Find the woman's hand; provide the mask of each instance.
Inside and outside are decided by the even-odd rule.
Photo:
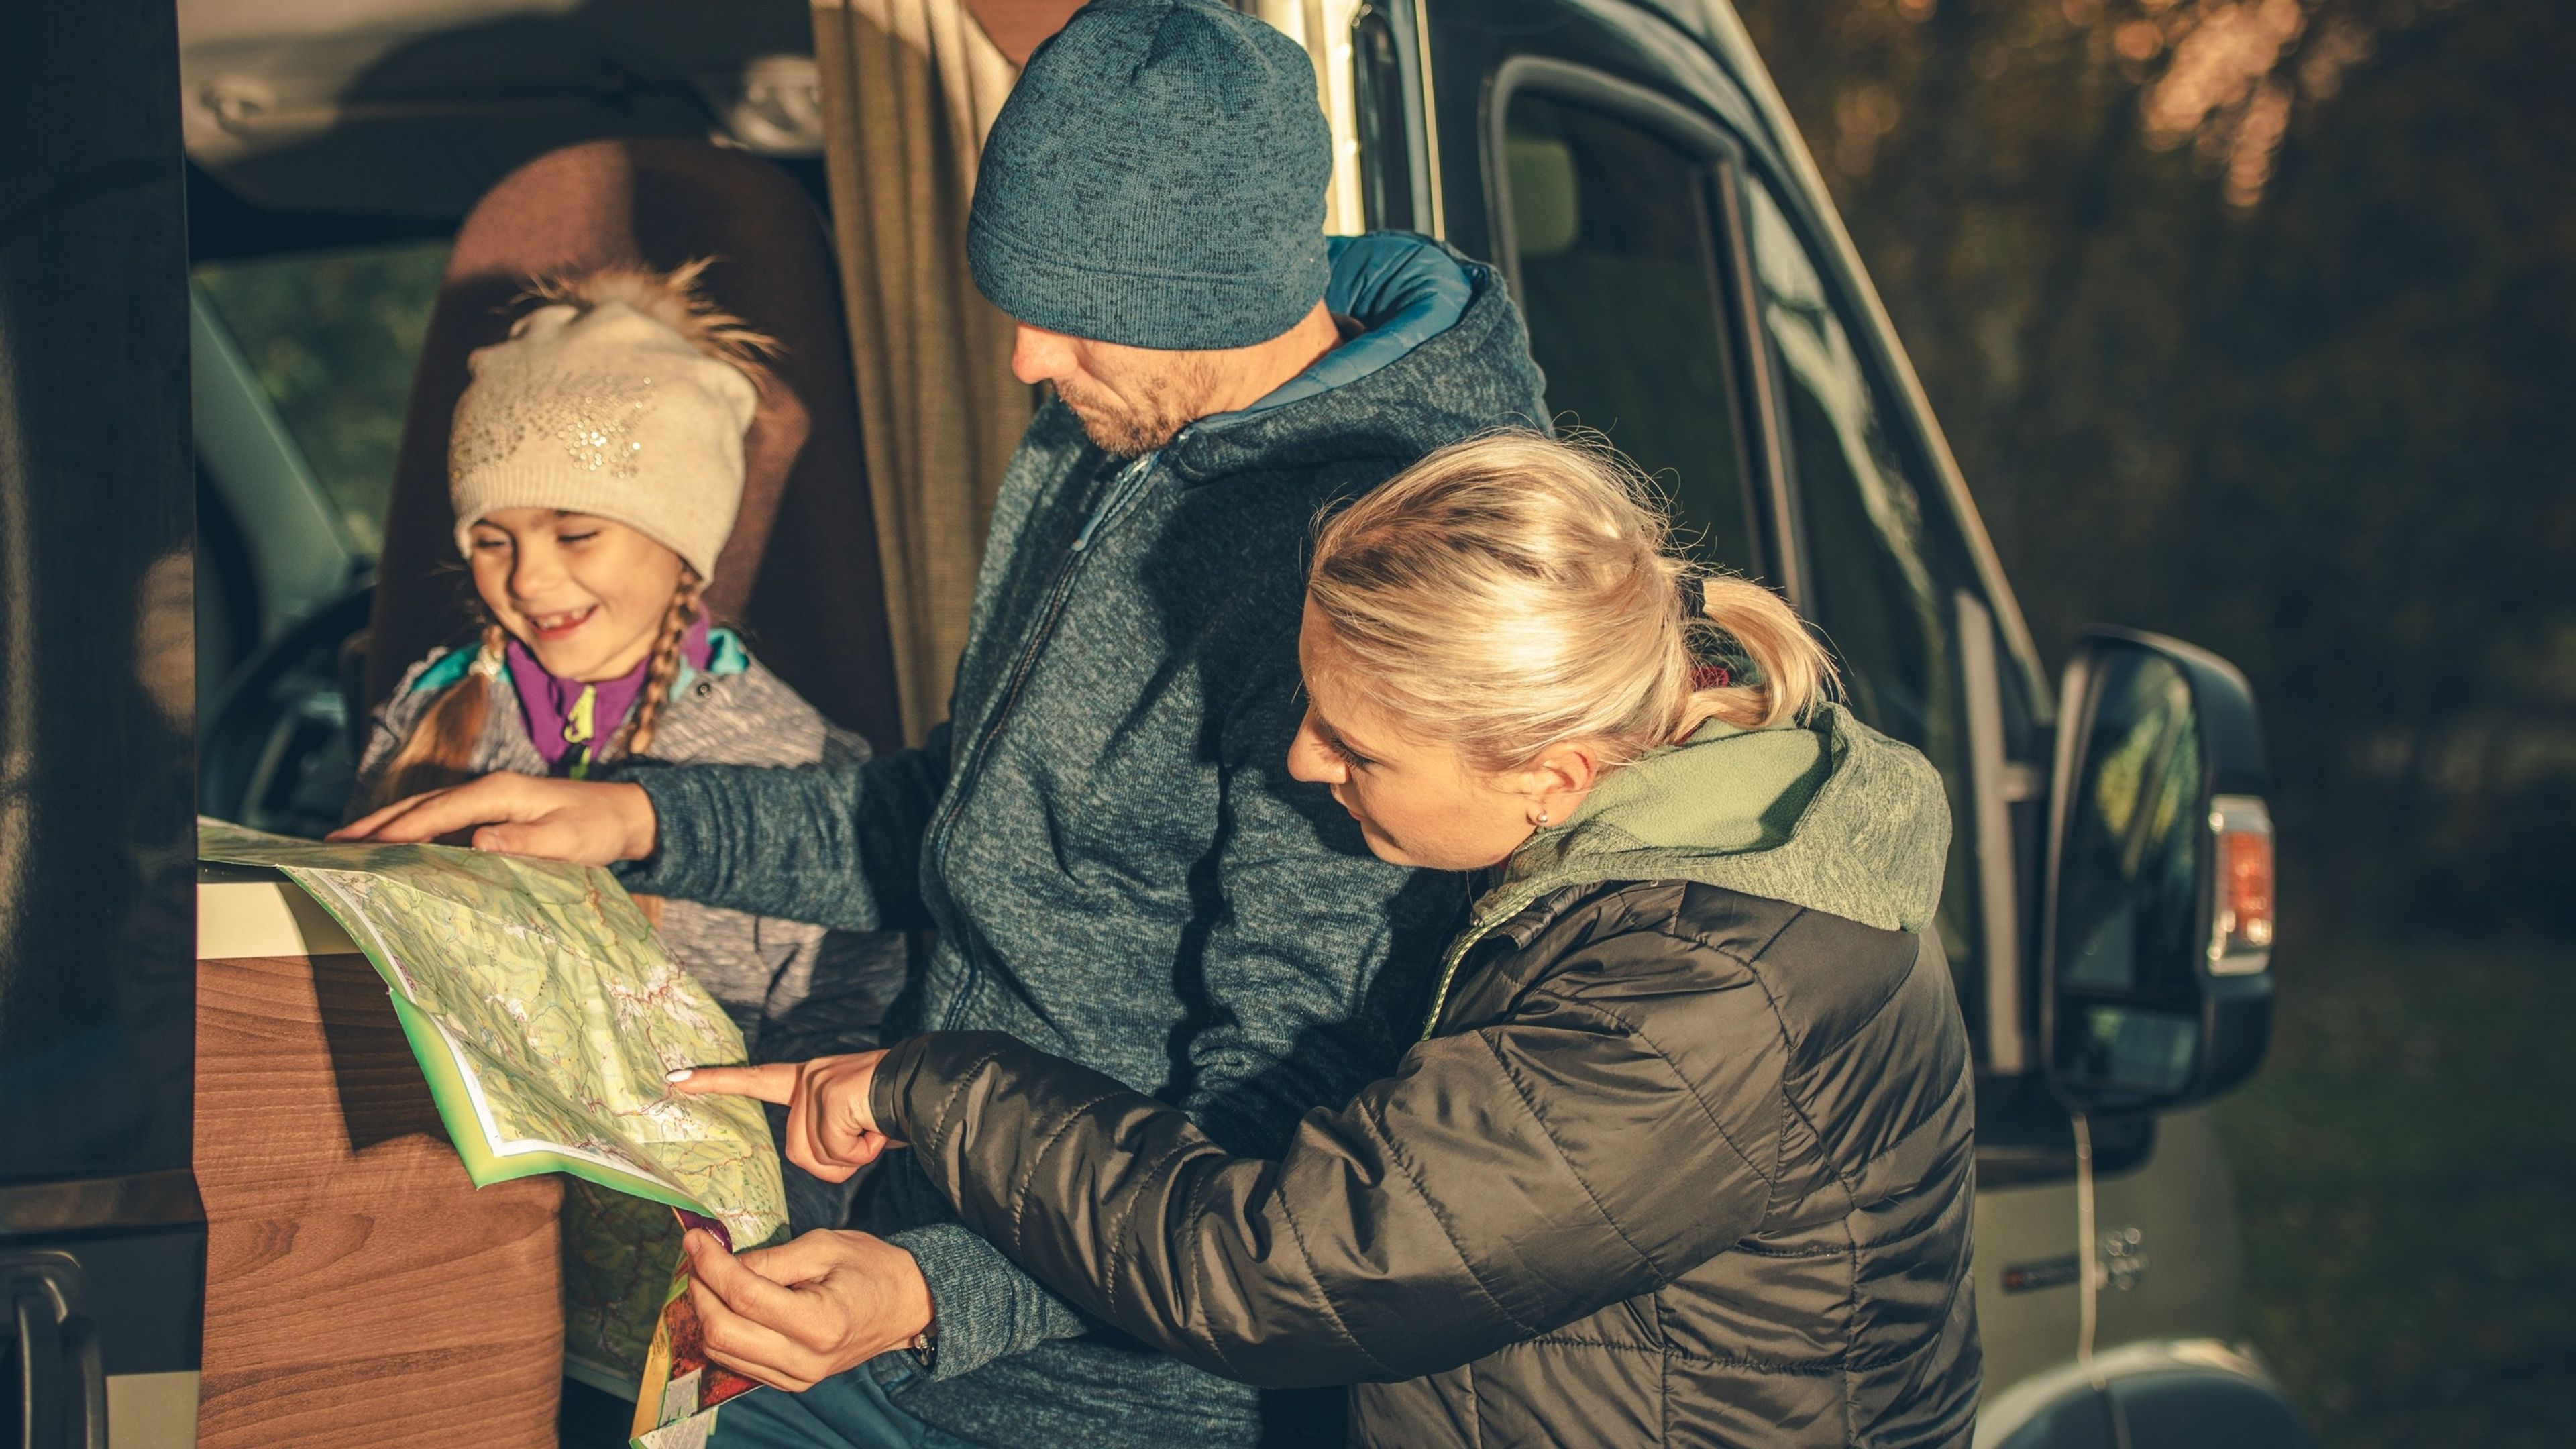
[[[903,1249],[871,1235],[852,1231],[813,1231],[775,1248],[730,1255],[713,1233],[691,1229],[683,1241],[691,1276],[690,1301],[702,1324],[709,1358],[770,1386],[797,1393],[886,1352],[913,1345],[931,1324],[934,1303],[918,1263]]]
[[[874,1074],[884,1050],[815,1058],[806,1062],[682,1069],[668,1075],[672,1090],[685,1095],[724,1094],[745,1096],[790,1107],[784,1137],[787,1160],[826,1182],[842,1182],[890,1148],[905,1145],[886,1136],[873,1117],[869,1096]]]
[[[623,782],[575,781],[501,772],[452,788],[415,795],[374,812],[327,836],[330,841],[422,842],[473,827],[473,848],[599,865],[648,857],[656,847],[658,824],[650,798],[638,785]]]

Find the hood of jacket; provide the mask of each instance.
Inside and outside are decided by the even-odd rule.
[[[1804,725],[1750,731],[1712,721],[1683,745],[1653,752],[1603,780],[1564,826],[1539,832],[1513,854],[1496,891],[1533,898],[1566,886],[1620,880],[1687,880],[1802,906],[1881,929],[1920,931],[1930,922],[1940,899],[1951,825],[1942,780],[1921,753],[1866,726],[1839,703],[1828,702]]]
[[[1203,483],[1242,471],[1390,459],[1408,463],[1434,448],[1490,428],[1498,417],[1545,429],[1544,378],[1530,357],[1525,327],[1499,272],[1426,237],[1400,231],[1332,239],[1327,307],[1364,330],[1247,409],[1197,419],[1167,446],[1163,461],[1187,484]]]
[[[1602,780],[1567,823],[1535,833],[1505,862],[1501,879],[1479,899],[1452,961],[1481,936],[1543,896],[1567,887],[1618,881],[1683,880],[1778,900],[1882,929],[1918,932],[1930,922],[1939,902],[1952,826],[1940,775],[1918,751],[1863,724],[1839,703],[1826,702],[1805,725],[1747,730],[1712,720],[1683,745],[1654,751]]]
[[[1929,924],[1940,900],[1951,827],[1943,781],[1921,753],[1864,725],[1841,704],[1828,701],[1804,724],[1749,731],[1712,720],[1684,744],[1654,751],[1604,779],[1565,824],[1537,832],[1505,861],[1501,878],[1475,902],[1468,926],[1447,951],[1424,1032],[1434,1030],[1458,965],[1477,942],[1545,896],[1566,888],[1614,882],[1682,880],[1780,901],[1881,929],[1919,932]]]

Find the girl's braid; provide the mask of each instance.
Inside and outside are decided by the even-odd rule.
[[[497,676],[508,636],[497,622],[484,626],[475,665],[453,685],[419,721],[383,769],[370,799],[378,807],[411,795],[460,783],[473,776],[477,747],[488,712],[491,681]]]
[[[693,568],[684,563],[652,653],[636,714],[619,747],[621,757],[646,754],[652,742],[660,714],[682,667],[682,647],[689,631],[697,619],[703,583]]]

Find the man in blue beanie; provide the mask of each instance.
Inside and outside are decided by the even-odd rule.
[[[491,777],[364,826],[385,839],[424,839],[481,822],[477,846],[621,865],[631,888],[856,930],[936,930],[937,949],[900,1009],[907,1029],[1003,1030],[1179,1104],[1233,1151],[1277,1155],[1306,1109],[1340,1102],[1392,1066],[1418,1021],[1434,956],[1464,899],[1460,881],[1378,863],[1326,791],[1291,780],[1284,762],[1302,712],[1296,650],[1311,521],[1447,442],[1546,415],[1523,327],[1497,274],[1418,236],[1324,237],[1329,141],[1306,54],[1278,31],[1205,0],[1094,0],[1033,56],[984,150],[967,243],[977,285],[1019,323],[1014,372],[1054,387],[1005,474],[947,722],[922,746],[858,765],[789,770],[637,767],[615,784]],[[690,1235],[696,1296],[716,1355],[794,1393],[758,1392],[717,1410],[714,1445],[1170,1446],[1340,1442],[1342,1391],[1263,1392],[1186,1367],[1079,1313],[972,1235],[900,1154],[878,1169],[854,1232],[833,1221],[781,1248],[730,1258],[705,1233]]]

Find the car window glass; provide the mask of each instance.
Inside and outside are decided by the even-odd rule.
[[[375,248],[203,263],[193,273],[234,338],[359,551],[371,558],[379,551],[415,366],[448,252],[445,241]]]
[[[1416,103],[1407,82],[1405,49],[1393,18],[1381,4],[1365,4],[1353,21],[1354,102],[1361,158],[1364,221],[1367,229],[1423,230],[1415,214],[1415,167],[1407,118]]]
[[[2181,1091],[2192,1077],[2201,1043],[2198,1023],[2202,855],[2207,826],[2196,813],[2206,761],[2189,683],[2170,660],[2140,649],[2121,649],[2101,657],[2090,693],[2091,715],[2081,740],[2084,771],[2068,788],[2057,888],[2056,965],[2060,1001],[2054,1068],[2066,1079],[2114,1090],[2158,1094]]]
[[[1749,574],[1759,573],[1746,501],[1744,453],[1720,290],[1712,163],[1626,119],[1522,88],[1508,102],[1503,146],[1521,302],[1556,422],[1596,429],[1657,480],[1675,507],[1684,537],[1702,557]]]
[[[1888,412],[1814,263],[1774,198],[1758,185],[1745,188],[1753,269],[1782,408],[1806,564],[1804,611],[1825,635],[1841,666],[1850,706],[1865,722],[1922,750],[1948,782],[1953,841],[1939,921],[1944,946],[1963,981],[1973,976],[1978,938],[1976,868],[1962,677],[1955,651],[1956,599],[1972,578],[1929,514],[1924,492],[1889,437]]]

